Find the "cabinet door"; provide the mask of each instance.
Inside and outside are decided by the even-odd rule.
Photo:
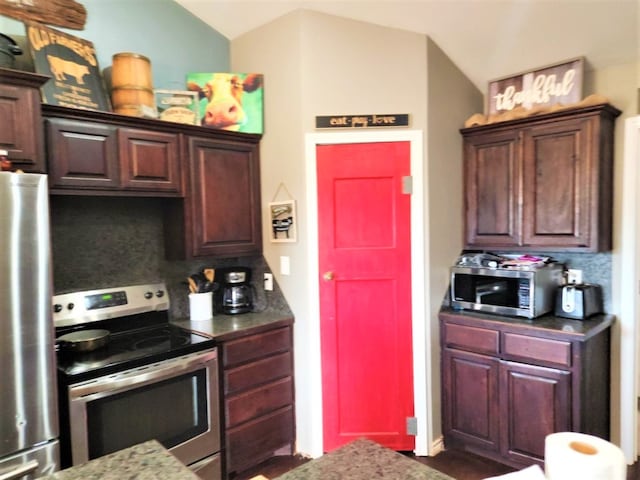
[[[523,140],[523,245],[539,246],[588,247],[591,243],[593,235],[597,235],[598,203],[591,200],[597,198],[598,192],[593,190],[588,179],[597,177],[597,151],[592,151],[590,139],[593,137],[592,118],[578,118],[538,125],[525,130]],[[597,182],[593,187],[597,189]]]
[[[520,239],[519,204],[519,188],[518,179],[520,174],[518,133],[514,130],[493,132],[466,137],[464,143],[465,201],[466,223],[465,240],[467,247],[506,247],[518,245]]]
[[[44,154],[43,137],[41,126],[40,97],[39,90],[35,88],[26,88],[9,85],[0,84],[0,131],[0,149],[6,150],[14,168],[19,168],[29,172],[46,172]]]
[[[502,415],[499,409],[498,382],[499,362],[497,358],[449,349],[445,349],[443,353],[442,373],[443,389],[443,426],[446,446],[455,446],[457,441],[462,445],[472,445],[486,451],[499,452],[499,427]]]
[[[120,164],[122,184],[122,189],[174,193],[178,195],[183,194],[182,181],[182,172],[180,161],[178,135],[174,134],[126,128],[120,128],[118,134],[120,149]]]
[[[47,119],[46,126],[48,151],[49,183],[51,189],[84,189],[115,190],[119,188],[119,175],[116,131],[115,127],[97,123],[58,119]]]
[[[501,421],[500,436],[501,452],[504,457],[524,464],[543,463],[545,437],[551,433],[571,430],[571,373],[567,371],[504,361],[500,365],[500,401]]]
[[[258,144],[219,141],[202,138],[189,138],[189,150],[191,173],[190,205],[191,225],[191,247],[193,256],[226,256],[259,254],[262,250],[261,213],[259,158]]]
[[[263,461],[272,457],[286,445],[290,445],[286,454],[292,454],[295,428],[294,406],[288,406],[237,426],[226,431],[226,464],[227,478],[233,478],[232,472],[241,472],[257,465]]]

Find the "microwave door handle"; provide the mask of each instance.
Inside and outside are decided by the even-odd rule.
[[[194,366],[204,366],[209,362],[217,358],[216,351],[190,358],[173,360],[164,365],[149,366],[121,376],[108,377],[100,381],[90,382],[70,387],[70,395],[72,399],[75,399],[104,392],[115,393],[132,386],[138,387],[146,384],[192,371]]]
[[[37,460],[32,460],[19,466],[12,470],[6,473],[0,474],[0,480],[17,480],[24,477],[29,474],[33,472],[38,468],[39,464]]]

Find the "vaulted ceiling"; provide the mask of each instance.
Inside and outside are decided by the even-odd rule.
[[[359,0],[175,0],[180,4],[230,40],[293,10],[304,8],[380,25],[421,33],[430,36],[481,91],[485,91],[488,82],[494,79],[581,56],[586,58],[586,69],[639,62],[640,56],[639,36],[640,12],[640,0],[379,0],[375,1]]]

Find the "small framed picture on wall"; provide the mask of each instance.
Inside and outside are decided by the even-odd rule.
[[[284,201],[269,202],[269,209],[271,221],[271,242],[297,242],[297,219],[294,199]]]

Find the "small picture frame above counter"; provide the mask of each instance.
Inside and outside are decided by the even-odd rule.
[[[292,243],[297,241],[297,224],[295,200],[284,200],[282,201],[269,202],[269,210],[271,222],[271,243],[279,243],[288,242]]]

